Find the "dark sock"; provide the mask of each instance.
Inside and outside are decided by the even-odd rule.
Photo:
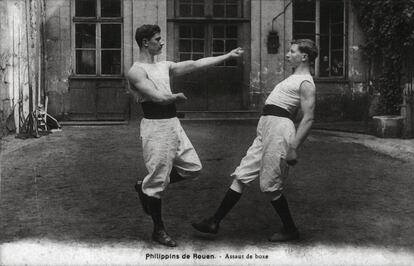
[[[147,197],[147,201],[149,209],[150,214],[152,218],[154,226],[154,232],[159,231],[164,229],[164,225],[162,220],[161,209],[161,199],[160,199],[153,197]]]
[[[171,184],[174,183],[184,180],[184,179],[178,172],[175,167],[172,167],[172,169],[170,175],[170,182]]]
[[[219,207],[214,215],[214,219],[217,223],[220,222],[239,200],[242,194],[235,191],[231,189],[229,189],[226,194],[221,203]]]
[[[294,222],[290,212],[286,198],[285,198],[283,194],[279,199],[272,201],[271,202],[271,203],[281,219],[284,226],[285,230],[289,231],[293,231],[297,230],[297,228]]]

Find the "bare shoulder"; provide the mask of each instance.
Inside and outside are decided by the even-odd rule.
[[[166,65],[170,71],[174,69],[174,68],[177,64],[176,62],[170,61],[163,61],[162,63]]]
[[[133,65],[129,70],[126,76],[131,81],[138,81],[144,79],[148,78],[147,77],[146,71],[141,67],[137,65]]]
[[[171,61],[163,61],[162,63],[166,64],[169,68],[170,67],[176,64],[175,62]]]
[[[300,86],[300,90],[301,94],[303,94],[309,96],[314,95],[316,91],[315,85],[309,81],[308,80],[304,80],[301,84]]]

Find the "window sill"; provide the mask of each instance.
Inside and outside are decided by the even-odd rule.
[[[167,22],[250,22],[250,19],[246,18],[222,18],[202,17],[182,17],[180,18],[171,18],[167,19]]]
[[[336,78],[331,77],[327,78],[313,77],[315,83],[349,83],[349,79],[347,78],[340,77]]]
[[[69,76],[69,80],[92,80],[90,79],[97,80],[125,80],[125,77],[123,76],[85,76],[71,75],[73,76]]]
[[[89,22],[89,23],[93,22],[97,23],[98,22],[115,22],[122,23],[123,21],[123,17],[111,17],[113,18],[107,17],[103,18],[89,17],[74,17],[72,18],[73,22]]]

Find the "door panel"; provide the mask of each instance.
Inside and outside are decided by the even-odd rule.
[[[97,109],[97,120],[121,120],[125,119],[128,113],[129,108],[128,107],[129,99],[125,93],[125,86],[124,82],[116,81],[109,81],[105,82],[99,82],[97,88],[97,99],[96,103]]]
[[[205,71],[199,71],[189,74],[178,77],[174,77],[173,84],[173,92],[181,92],[185,94],[188,99],[185,103],[181,103],[176,107],[180,110],[189,111],[200,111],[207,110],[208,106],[207,98],[208,94],[206,83],[204,81],[206,77]]]
[[[122,79],[112,79],[102,80],[92,79],[88,80],[82,79],[71,79],[69,92],[70,96],[70,102],[69,119],[72,120],[124,120],[128,119],[129,109],[129,98],[125,91],[125,81]]]
[[[242,85],[241,81],[242,71],[236,68],[222,67],[215,67],[207,71],[208,80],[208,110],[211,111],[215,110],[219,111],[232,110],[242,110]]]
[[[70,107],[69,116],[71,120],[94,120],[96,112],[95,98],[96,92],[96,86],[95,82],[91,81],[79,80],[72,80],[70,83],[70,87],[69,91],[70,97]]]

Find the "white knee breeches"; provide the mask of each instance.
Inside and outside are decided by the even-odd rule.
[[[178,173],[184,178],[196,177],[202,168],[200,160],[195,150],[180,124],[178,118],[162,119],[147,119],[143,118],[141,121],[141,137],[144,161],[148,172],[143,181],[142,188],[143,192],[149,196],[160,198],[162,193],[166,188],[169,183],[170,179],[169,175],[173,166],[176,168]]]
[[[248,184],[260,176],[260,187],[262,192],[267,192],[271,193],[283,190],[283,184],[288,175],[288,165],[285,160],[287,151],[295,136],[295,128],[293,122],[288,118],[273,116],[262,116],[259,121],[257,128],[257,135],[240,164],[232,174],[235,179],[231,187],[237,191],[242,191],[241,184]]]

